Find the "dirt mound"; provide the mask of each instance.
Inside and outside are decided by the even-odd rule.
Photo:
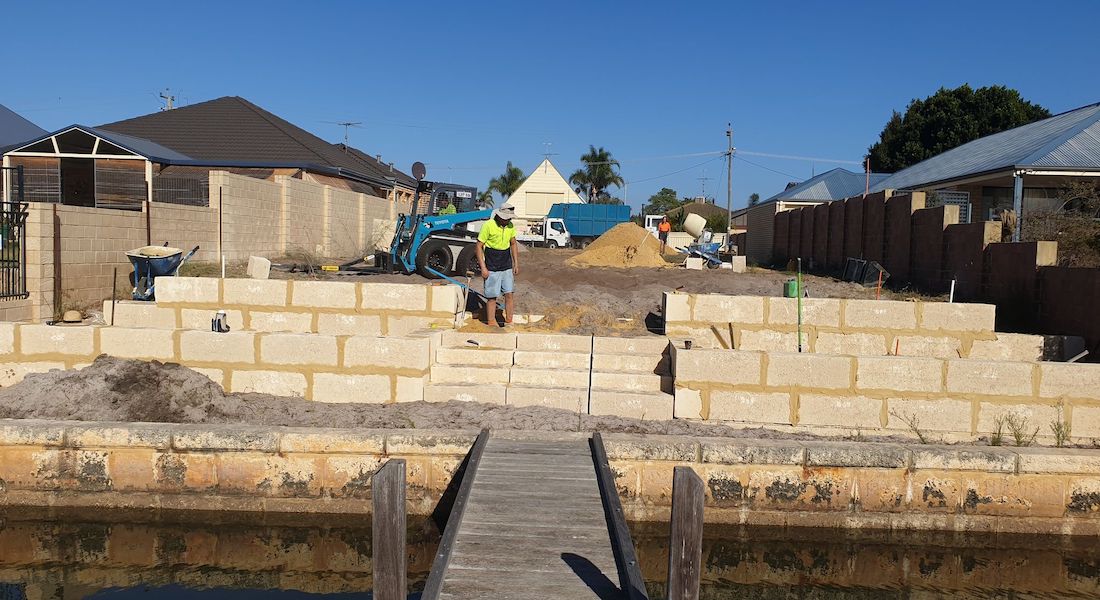
[[[583,252],[566,261],[570,266],[589,267],[662,267],[668,264],[661,255],[659,241],[645,229],[631,222],[625,222],[614,227],[598,238]]]

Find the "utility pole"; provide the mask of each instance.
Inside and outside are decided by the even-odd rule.
[[[162,110],[168,111],[174,109],[174,102],[177,98],[175,96],[170,94],[170,89],[166,87],[165,91],[160,93],[158,96],[166,102],[166,106]]]
[[[727,248],[730,248],[730,239],[729,232],[732,226],[732,161],[734,148],[732,142],[732,128],[731,123],[727,123],[727,129],[726,133],[728,142],[726,157],[727,155],[727,227],[725,244]]]

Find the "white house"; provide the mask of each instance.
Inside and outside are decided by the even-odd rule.
[[[551,206],[558,203],[580,203],[584,202],[550,161],[549,159],[544,159],[535,170],[530,173],[518,189],[506,200],[515,207],[518,221],[540,220],[545,218]]]

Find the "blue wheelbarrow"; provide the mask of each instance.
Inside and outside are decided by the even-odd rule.
[[[131,275],[131,282],[134,286],[132,296],[133,300],[148,301],[155,301],[155,277],[176,276],[181,266],[198,251],[199,246],[195,246],[190,252],[184,255],[182,249],[166,246],[146,246],[132,250],[126,253],[134,269]]]

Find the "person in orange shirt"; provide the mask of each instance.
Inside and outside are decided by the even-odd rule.
[[[669,234],[671,230],[671,224],[666,216],[662,218],[662,220],[658,226],[658,237],[661,246],[660,250],[664,255]]]

